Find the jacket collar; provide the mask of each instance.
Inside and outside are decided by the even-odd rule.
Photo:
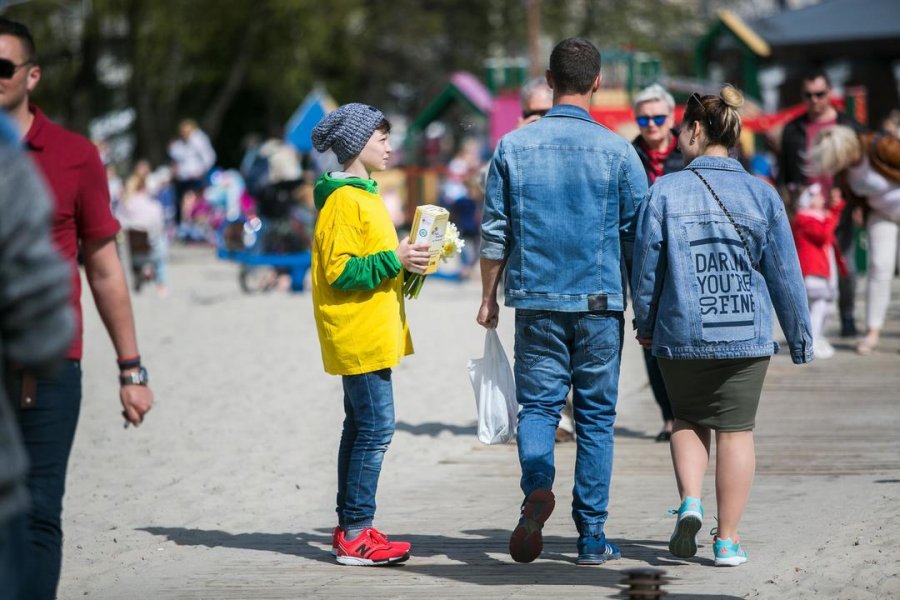
[[[317,210],[321,210],[332,193],[339,188],[345,186],[354,187],[365,191],[371,194],[378,194],[378,185],[376,181],[372,179],[363,179],[358,177],[348,176],[343,176],[333,177],[331,173],[325,172],[317,180],[314,187],[314,204]],[[349,175],[345,173],[342,175]]]
[[[596,121],[590,116],[589,112],[582,108],[571,104],[560,104],[552,107],[544,117],[566,117],[579,118],[596,124]]]
[[[685,168],[690,169],[710,169],[732,171],[745,171],[742,165],[735,159],[728,157],[698,156]]]

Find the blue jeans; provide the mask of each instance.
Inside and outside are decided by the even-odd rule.
[[[391,369],[383,369],[375,372],[342,377],[345,415],[338,455],[338,473],[337,512],[340,527],[346,529],[372,526],[376,507],[375,497],[383,459],[394,432],[395,422],[391,376]]]
[[[568,390],[572,388],[577,447],[573,496],[573,517],[580,536],[601,534],[606,520],[613,455],[613,438],[623,331],[623,315],[619,312],[579,312],[573,313],[517,309],[516,313],[514,370],[519,406],[517,442],[522,473],[521,488],[526,496],[536,489],[551,489],[555,476],[554,456],[555,432]]]
[[[38,378],[35,405],[27,409],[18,409],[17,416],[30,464],[27,483],[31,499],[28,521],[31,543],[29,562],[32,568],[29,579],[34,588],[29,596],[37,600],[54,600],[61,569],[62,543],[61,514],[68,460],[74,437],[80,409],[82,372],[79,362],[68,360],[51,376]],[[11,382],[13,400],[19,402],[21,378]]]

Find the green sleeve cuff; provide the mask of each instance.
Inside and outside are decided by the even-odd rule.
[[[397,276],[402,270],[402,266],[395,252],[390,250],[360,257],[353,257],[348,260],[342,273],[331,286],[338,289],[350,291],[371,290],[376,288],[386,279],[391,279]]]

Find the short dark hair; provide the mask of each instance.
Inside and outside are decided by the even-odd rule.
[[[824,79],[828,87],[831,88],[832,86],[830,79],[827,74],[823,69],[819,68],[813,68],[804,72],[802,78],[802,82],[810,82],[820,78]]]
[[[391,130],[391,124],[389,120],[384,116],[374,130],[376,130],[386,134],[389,134]]]
[[[21,23],[4,17],[0,17],[0,35],[7,35],[15,37],[21,41],[26,53],[26,60],[31,63],[37,62],[37,55],[35,42],[27,26]]]
[[[554,91],[558,94],[583,94],[589,92],[601,69],[601,56],[599,50],[589,41],[585,39],[572,37],[559,42],[554,48],[550,56],[549,69],[552,75]]]

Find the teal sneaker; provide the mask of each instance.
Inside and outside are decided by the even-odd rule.
[[[733,542],[731,538],[721,539],[714,536],[714,543],[713,547],[715,563],[716,566],[738,566],[746,562],[748,559],[747,553],[740,547],[740,540],[736,538]]]
[[[696,535],[702,526],[703,508],[700,499],[691,497],[686,497],[677,511],[677,521],[669,543],[669,551],[674,555],[681,558],[689,558],[694,556],[697,551]]]

